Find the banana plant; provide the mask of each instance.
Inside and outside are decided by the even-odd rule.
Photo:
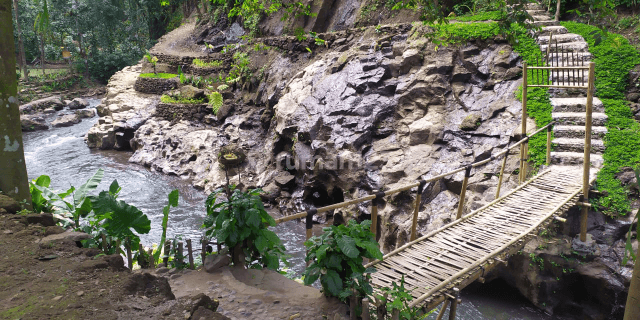
[[[171,207],[177,207],[178,205],[179,193],[177,188],[169,193],[168,198],[168,204],[163,208],[162,233],[161,240],[156,251],[155,251],[153,255],[154,261],[158,261],[160,257],[160,253],[162,250],[163,245],[166,239],[166,234],[168,223],[168,218]],[[165,255],[169,255],[169,253],[165,251]]]

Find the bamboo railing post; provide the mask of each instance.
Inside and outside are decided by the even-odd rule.
[[[187,244],[188,255],[189,267],[191,270],[195,269],[194,259],[193,256],[192,242],[191,238],[186,240]]]
[[[104,233],[101,233],[102,244],[102,248],[105,254],[108,254],[108,248],[106,236]]]
[[[168,263],[170,251],[171,243],[169,240],[166,240],[164,246],[164,250],[163,263],[165,267],[168,267]]]
[[[178,242],[178,249],[176,253],[176,257],[173,258],[176,260],[176,266],[178,269],[183,267],[183,260],[184,256],[183,255],[183,244],[182,242]]]
[[[312,208],[312,209],[307,210],[306,223],[306,240],[308,240],[312,237],[313,217],[317,212],[317,210],[316,208]]]
[[[142,244],[140,242],[139,244],[139,248],[138,246],[140,260],[144,260],[144,257],[143,256],[145,252]],[[150,260],[152,259],[147,259]],[[142,264],[141,267],[142,269]]]
[[[364,298],[362,301],[362,320],[370,320],[369,300],[368,298]]]
[[[523,162],[521,174],[522,176],[522,182],[526,181],[528,172],[528,157],[529,159],[528,150],[528,138],[530,137],[525,136],[526,141],[523,144],[524,150],[522,164]]]
[[[151,270],[155,269],[155,261],[153,255],[153,250],[151,247],[147,252],[147,253],[149,257],[149,266]]]
[[[456,220],[461,218],[466,194],[466,191],[472,167],[471,165],[468,165],[465,170],[465,175],[462,186],[460,197],[460,199],[457,211]]]
[[[527,63],[523,61],[523,72],[522,95],[522,108],[521,131],[521,137],[525,138],[526,134],[527,109],[527,84],[528,72]],[[525,144],[522,144],[520,150],[521,159],[520,166],[520,177],[519,181],[521,184],[524,180],[523,174],[525,164],[523,160],[521,160],[525,158]]]
[[[503,181],[504,173],[506,165],[508,154],[509,156],[509,150],[507,145],[507,149],[503,159],[500,172],[499,179],[496,192],[495,199],[498,199],[500,195],[501,187],[501,185]]]
[[[548,126],[547,128],[547,132],[546,151],[546,165],[549,166],[551,162],[551,140],[552,126]]]
[[[116,241],[116,249],[115,254],[120,254],[121,251],[120,247],[121,243],[121,241],[122,240],[118,239]]]
[[[421,200],[421,196],[424,190],[424,185],[425,187],[426,183],[424,180],[421,180],[418,189],[416,197],[416,202],[414,210],[412,225],[411,232],[410,241],[412,241],[416,239],[417,227],[417,222],[419,211]]]
[[[460,295],[459,290],[458,288],[454,288],[454,295],[455,297],[451,302],[449,317],[449,320],[455,320],[457,309],[458,304],[460,301]]]
[[[592,109],[594,85],[594,70],[595,63],[591,62],[589,65],[589,70],[586,109],[585,132],[584,163],[583,161],[583,202],[588,204],[590,186],[589,182],[590,170],[591,134],[592,126]],[[581,222],[580,241],[586,242],[587,225],[589,206],[583,206],[582,209]]]
[[[371,225],[370,229],[374,236],[374,239],[377,240],[377,227],[378,209],[379,199],[381,199],[383,195],[384,197],[384,192],[380,192],[376,193],[375,198],[371,200],[371,206],[372,204],[371,213]],[[382,196],[379,195],[382,194]]]
[[[437,320],[442,320],[443,317],[448,306],[449,306],[450,300],[451,299],[445,299],[438,315],[436,319]]]
[[[202,237],[201,240],[201,256],[203,266],[206,258],[206,252],[207,242],[208,242],[205,237]]]
[[[133,261],[132,260],[131,246],[131,242],[129,237],[126,237],[125,242],[125,248],[126,246],[128,268],[131,270],[132,270]]]

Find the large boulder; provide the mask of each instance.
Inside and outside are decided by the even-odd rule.
[[[201,89],[194,87],[190,85],[186,85],[188,86],[184,86],[179,89],[180,94],[183,98],[190,99],[202,99],[205,97],[205,93],[203,89]]]
[[[10,197],[2,194],[0,194],[0,209],[3,209],[10,213],[15,213],[21,210],[21,206],[20,205],[17,201]]]
[[[81,110],[76,110],[75,113],[80,119],[87,118],[91,118],[95,116],[96,114],[96,112],[92,109],[85,109]]]
[[[64,107],[64,103],[62,101],[60,96],[52,96],[45,98],[41,99],[30,102],[19,107],[20,113],[25,114],[29,114],[51,107],[58,111]]]
[[[53,127],[66,127],[71,126],[80,122],[82,120],[75,114],[67,114],[69,115],[64,115],[59,117],[56,119],[51,123]]]
[[[89,105],[88,101],[82,98],[75,98],[67,104],[67,107],[72,110],[83,109],[89,106]]]
[[[22,131],[25,132],[36,131],[49,129],[48,125],[46,124],[44,119],[41,117],[37,116],[25,115],[21,115],[21,118],[20,116]]]
[[[205,258],[204,267],[206,271],[207,272],[211,273],[216,271],[223,267],[224,267],[230,264],[231,260],[229,255],[227,254],[213,254],[209,255]]]

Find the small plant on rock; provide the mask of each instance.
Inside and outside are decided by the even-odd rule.
[[[310,285],[319,279],[326,295],[339,297],[343,300],[352,295],[352,288],[357,289],[362,296],[372,293],[367,290],[368,284],[358,283],[348,283],[351,279],[355,279],[375,270],[371,268],[367,270],[363,265],[363,258],[374,259],[382,259],[382,254],[370,228],[371,220],[366,220],[361,223],[351,220],[348,225],[332,226],[323,229],[324,233],[320,236],[311,238],[304,243],[310,249],[305,261],[311,262],[304,272],[304,285]]]
[[[158,58],[155,56],[151,56],[149,52],[148,51],[145,55],[145,57],[150,64],[152,64],[154,70],[154,74],[157,74],[156,67],[157,61],[158,63]]]

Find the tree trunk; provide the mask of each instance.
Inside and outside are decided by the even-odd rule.
[[[233,249],[232,256],[232,261],[235,267],[244,269],[245,267],[245,255],[244,255],[242,243],[238,243]]]
[[[627,298],[624,316],[624,320],[631,320],[640,319],[640,244],[638,248],[630,285]],[[640,214],[639,210],[637,214]],[[631,236],[630,234],[627,236]]]
[[[18,49],[19,53],[18,62],[22,71],[25,80],[28,80],[28,70],[26,62],[26,56],[23,43],[21,27],[19,21],[18,0],[13,0],[14,10],[16,21],[16,28],[18,36]]]
[[[42,74],[44,77],[45,73],[45,59],[44,40],[44,34],[41,34],[41,55],[41,60]]]
[[[27,209],[31,209],[31,198],[29,190],[27,172],[25,163],[17,93],[15,46],[13,36],[13,28],[11,8],[11,0],[0,0],[0,58],[0,103],[0,138],[0,189],[7,195],[24,204]]]

